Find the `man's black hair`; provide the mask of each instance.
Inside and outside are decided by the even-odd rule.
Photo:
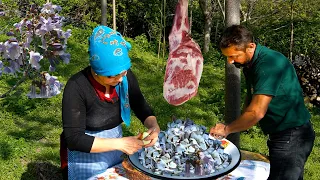
[[[227,48],[233,45],[234,45],[240,49],[245,49],[248,44],[254,42],[252,32],[251,33],[248,29],[241,25],[232,25],[224,30],[223,34],[222,34],[219,46],[221,50],[222,49]]]

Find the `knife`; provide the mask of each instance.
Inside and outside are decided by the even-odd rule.
[[[156,129],[155,127],[146,137],[141,140],[144,140],[152,134]]]

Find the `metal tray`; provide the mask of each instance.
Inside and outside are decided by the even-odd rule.
[[[144,167],[139,161],[139,153],[137,152],[134,154],[129,156],[129,161],[136,169],[149,176],[158,179],[164,179],[168,180],[173,179],[195,180],[214,179],[218,178],[227,174],[234,170],[239,164],[241,160],[241,154],[239,150],[233,143],[226,139],[221,140],[229,143],[227,147],[224,150],[225,153],[230,154],[232,159],[230,165],[227,167],[209,175],[199,176],[188,177],[178,176],[159,175],[155,174],[150,170]]]

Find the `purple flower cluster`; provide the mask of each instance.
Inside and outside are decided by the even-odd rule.
[[[4,10],[3,11],[3,6],[0,2],[0,16],[5,16],[6,14]]]
[[[2,73],[17,74],[17,72],[23,72],[22,74],[32,79],[39,77],[41,66],[49,65],[49,71],[53,71],[56,69],[56,65],[61,61],[67,64],[70,62],[70,54],[66,52],[68,39],[71,35],[71,30],[69,29],[65,31],[62,29],[64,17],[58,15],[61,10],[61,7],[50,3],[45,3],[41,9],[35,5],[31,5],[30,11],[26,15],[20,22],[13,24],[14,28],[6,34],[11,38],[4,42],[0,42],[0,76]],[[57,92],[52,94],[58,94]],[[43,60],[48,60],[47,62]]]
[[[58,80],[56,76],[50,76],[50,74],[48,73],[45,74],[46,83],[47,84],[45,84],[48,89],[49,93],[50,96],[54,96],[61,93],[62,86],[63,86]]]
[[[31,91],[26,95],[30,98],[49,98],[57,95],[61,93],[61,90],[63,86],[63,84],[59,82],[56,76],[51,76],[49,73],[45,72],[41,74],[41,80],[42,78],[41,84],[37,84],[40,86],[40,94],[36,93],[36,85],[34,84],[31,85]]]

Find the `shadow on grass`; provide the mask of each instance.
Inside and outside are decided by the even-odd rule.
[[[13,152],[11,146],[6,142],[0,142],[0,158],[4,160],[9,160],[12,155]]]
[[[314,146],[317,146],[315,147],[320,148],[320,140],[316,140],[318,139],[319,136],[320,138],[320,132],[316,132],[315,135],[316,139],[315,140]],[[317,142],[318,142],[318,143],[317,144]],[[320,150],[320,149],[319,148],[319,150]]]
[[[310,108],[311,113],[314,115],[320,115],[320,107],[314,106]]]
[[[48,162],[30,162],[32,163],[28,163],[26,172],[23,173],[21,177],[21,180],[62,180],[62,175],[61,171],[59,167],[52,164]]]
[[[51,129],[47,128],[44,128],[40,126],[29,126],[27,125],[23,127],[22,130],[18,131],[9,131],[7,134],[12,136],[16,138],[16,139],[23,138],[28,141],[38,141],[44,138],[45,138],[45,134]]]

